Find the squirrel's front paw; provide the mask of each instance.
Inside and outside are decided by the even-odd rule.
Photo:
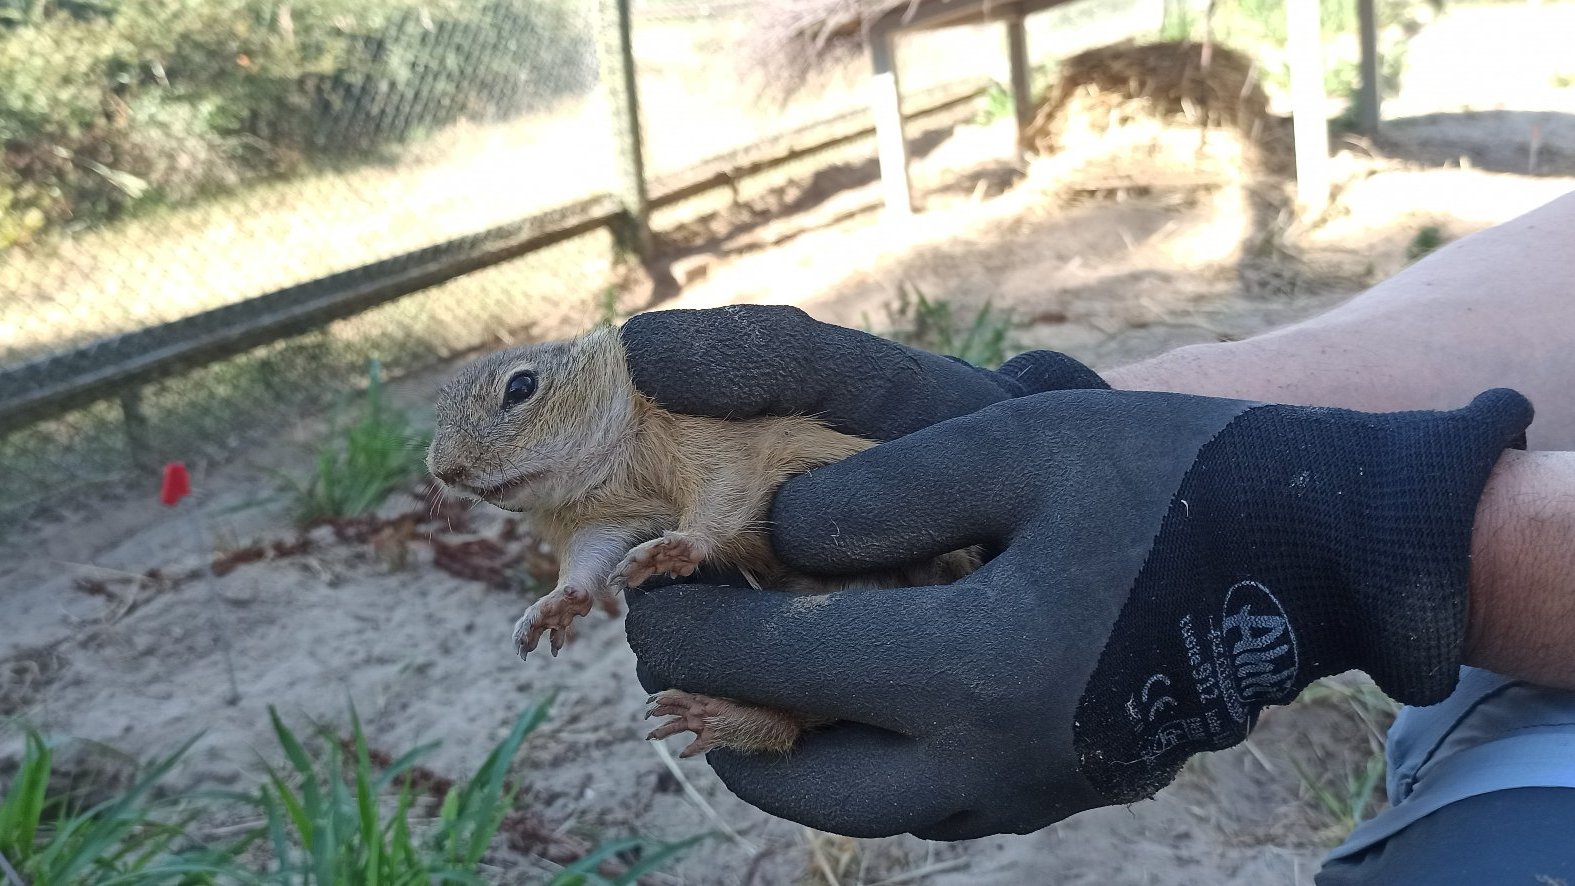
[[[638,587],[655,574],[664,573],[672,577],[687,577],[693,575],[706,556],[705,546],[693,536],[678,532],[667,532],[662,536],[632,548],[615,569],[613,575],[613,584],[623,587]]]
[[[550,647],[552,655],[556,656],[566,642],[573,619],[589,613],[595,597],[589,589],[566,584],[557,588],[531,605],[516,623],[513,635],[516,650],[522,660],[535,649],[543,632],[550,631]]]

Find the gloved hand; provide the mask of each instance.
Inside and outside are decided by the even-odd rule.
[[[783,592],[681,585],[631,595],[627,631],[648,689],[680,688],[833,718],[784,758],[713,751],[707,759],[733,792],[766,811],[827,831],[869,837],[908,832],[934,840],[1029,832],[1088,808],[1137,801],[1169,783],[1189,755],[1239,743],[1263,706],[1286,703],[1316,677],[1361,668],[1398,701],[1424,705],[1444,699],[1454,685],[1463,642],[1471,528],[1480,493],[1503,449],[1522,442],[1531,406],[1514,391],[1492,390],[1456,412],[1369,414],[1167,394],[1089,390],[1046,393],[1000,402],[803,475],[785,485],[773,508],[774,544],[786,563],[810,573],[850,574],[914,561],[977,542],[991,558],[980,571],[950,586],[832,593],[811,607]],[[880,402],[866,402],[872,426],[885,426]],[[827,392],[857,386],[845,378],[819,383]]]
[[[834,429],[876,440],[890,440],[937,422],[971,412],[1003,399],[1052,390],[1109,387],[1093,370],[1060,353],[1042,350],[1021,354],[993,371],[855,330],[820,322],[794,307],[746,305],[702,310],[670,310],[635,315],[620,329],[637,389],[671,411],[726,419],[768,415],[816,415]]]

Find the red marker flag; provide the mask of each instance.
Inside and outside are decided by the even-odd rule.
[[[171,462],[164,467],[160,499],[165,506],[174,506],[191,492],[190,480],[188,470],[182,462]]]

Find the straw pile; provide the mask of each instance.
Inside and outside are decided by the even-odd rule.
[[[1270,115],[1255,63],[1243,54],[1223,46],[1178,41],[1143,44],[1123,43],[1086,51],[1061,63],[1058,81],[1041,100],[1039,111],[1021,136],[1024,149],[1045,157],[1071,153],[1082,168],[1101,155],[1109,161],[1103,165],[1116,172],[1136,158],[1177,173],[1235,176],[1249,169],[1279,168],[1286,149],[1283,121]]]

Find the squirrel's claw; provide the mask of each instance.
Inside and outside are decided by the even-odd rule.
[[[650,731],[646,740],[659,740],[685,732],[693,732],[696,738],[679,753],[679,758],[686,758],[705,753],[717,745],[717,739],[708,719],[715,711],[716,701],[704,696],[693,695],[679,690],[670,690],[650,696],[647,703],[651,705],[645,717],[671,717],[668,721]]]
[[[513,641],[516,653],[522,661],[527,659],[528,653],[534,650],[540,636],[539,612],[533,605],[516,623],[513,634]]]
[[[638,587],[654,575],[663,574],[676,578],[693,575],[705,558],[706,546],[696,537],[680,532],[667,532],[662,536],[632,548],[613,571],[612,583],[624,587]]]
[[[522,660],[537,647],[543,634],[550,632],[549,648],[552,655],[556,656],[570,638],[570,631],[575,618],[588,614],[593,606],[593,594],[580,587],[565,584],[533,603],[516,623],[514,634],[515,648]]]

